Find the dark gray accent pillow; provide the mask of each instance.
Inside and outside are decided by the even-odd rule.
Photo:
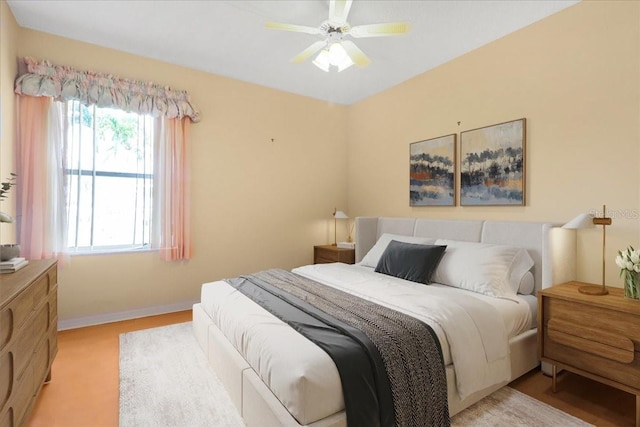
[[[431,283],[431,277],[434,272],[444,253],[446,246],[414,244],[392,240],[383,253],[375,269],[376,272],[420,283],[428,284]]]

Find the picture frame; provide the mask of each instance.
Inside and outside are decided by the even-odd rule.
[[[410,206],[456,206],[456,174],[457,170],[456,151],[457,134],[451,134],[443,136],[416,142],[410,144],[410,187],[409,192]]]
[[[526,199],[526,118],[515,120],[461,132],[460,143],[460,206],[525,206]]]

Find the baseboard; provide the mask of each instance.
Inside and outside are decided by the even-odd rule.
[[[59,320],[58,327],[59,331],[103,324],[127,320],[156,315],[188,310],[192,309],[192,305],[200,301],[194,300],[192,301],[184,301],[170,304],[123,311],[69,319]]]

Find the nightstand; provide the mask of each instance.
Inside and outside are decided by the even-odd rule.
[[[579,293],[577,289],[585,283],[569,282],[546,289],[538,293],[538,355],[541,360],[552,364],[552,388],[555,393],[557,382],[557,369],[561,368],[636,395],[636,426],[640,427],[640,301],[625,299],[623,289],[608,287],[609,295],[593,296]]]
[[[353,249],[339,248],[333,245],[318,245],[314,247],[314,264],[340,262],[348,264],[355,264],[355,250]]]

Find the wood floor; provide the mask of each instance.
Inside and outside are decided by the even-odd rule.
[[[174,313],[60,332],[57,337],[59,350],[52,369],[52,381],[44,386],[28,423],[28,427],[105,427],[118,426],[119,389],[118,380],[118,365],[119,337],[121,333],[184,322],[191,320],[191,311]],[[635,396],[567,372],[560,373],[557,393],[551,393],[551,380],[536,369],[510,384],[513,388],[597,426],[634,426]]]
[[[119,337],[121,333],[184,322],[191,320],[191,311],[174,313],[58,332],[58,352],[52,367],[52,381],[44,386],[32,413],[28,427],[103,427],[118,426],[119,416]]]

